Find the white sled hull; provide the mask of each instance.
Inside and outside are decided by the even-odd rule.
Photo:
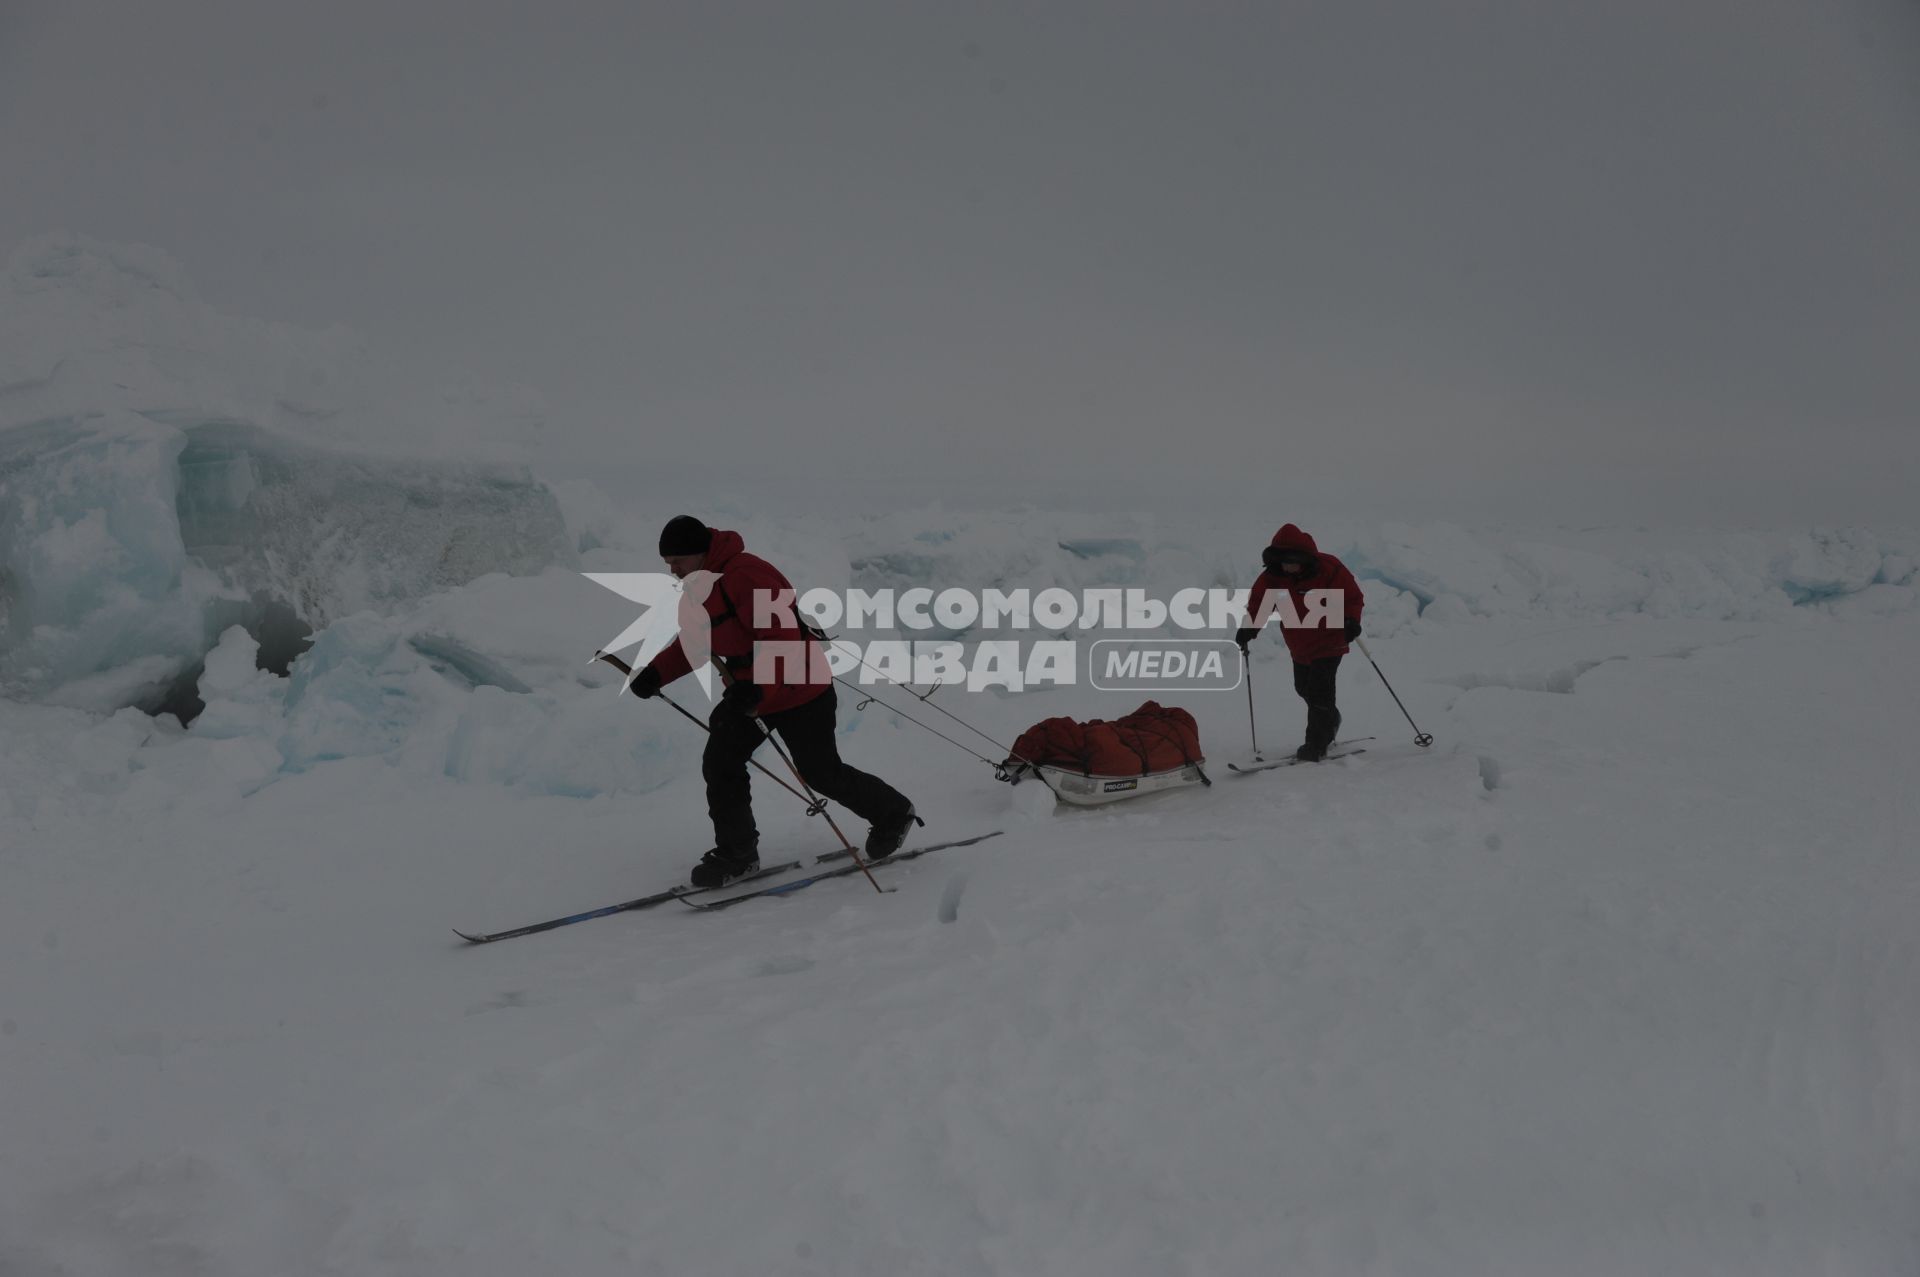
[[[1041,765],[1037,770],[1060,801],[1077,806],[1099,806],[1169,789],[1202,783],[1201,761],[1165,771],[1125,777],[1082,774]]]

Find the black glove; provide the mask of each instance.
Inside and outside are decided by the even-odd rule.
[[[1361,632],[1361,621],[1357,618],[1347,618],[1345,622],[1345,637],[1348,642],[1352,642],[1358,638]]]
[[[662,680],[658,671],[650,666],[642,668],[633,678],[630,687],[635,695],[644,699],[658,695],[662,687]]]
[[[742,713],[750,716],[754,714],[764,695],[764,689],[753,682],[743,679],[737,679],[728,685],[723,694],[723,701],[730,705]]]
[[[1235,635],[1235,642],[1243,653],[1247,652],[1251,641],[1260,633],[1259,627],[1245,627],[1238,630]]]

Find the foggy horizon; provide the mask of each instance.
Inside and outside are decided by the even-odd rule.
[[[1282,501],[1459,519],[1533,509],[1584,519],[1898,519],[1920,461],[1920,241],[1920,14],[1887,0],[1828,5],[1633,2],[1591,12],[1504,2],[1455,7],[1296,4],[1257,13],[1130,4],[905,11],[890,6],[576,5],[535,20],[509,6],[13,6],[0,21],[0,166],[26,176],[0,211],[0,246],[55,229],[165,249],[220,311],[305,325],[348,324],[426,378],[469,373],[537,388],[551,411],[543,473],[591,474],[633,490],[792,491],[793,500],[901,505],[917,488],[1087,502],[1199,504],[1274,487]]]

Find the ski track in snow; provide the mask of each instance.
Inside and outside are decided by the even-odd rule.
[[[930,840],[1006,828],[1006,836],[879,871],[900,891],[881,899],[857,875],[713,916],[659,909],[471,950],[446,936],[447,925],[510,926],[672,883],[704,845],[697,777],[640,798],[536,799],[349,758],[239,794],[212,788],[191,801],[161,781],[89,803],[85,778],[1,813],[9,885],[0,906],[0,1054],[10,1112],[0,1174],[0,1273],[315,1274],[565,1273],[1004,1274],[1340,1272],[1897,1273],[1920,1268],[1916,809],[1907,668],[1920,625],[1907,619],[1771,629],[1636,624],[1632,646],[1604,623],[1514,642],[1487,668],[1485,633],[1374,647],[1436,746],[1420,751],[1362,659],[1341,670],[1347,732],[1377,734],[1366,755],[1090,810],[1049,814],[928,742],[862,724],[846,748],[920,799]],[[831,839],[760,787],[768,848],[818,853]],[[1196,707],[1217,764],[1245,742],[1244,700]],[[1263,732],[1277,743],[1300,724],[1276,666],[1259,666]],[[1068,708],[1037,698],[1003,704],[997,728]],[[37,777],[37,745],[15,743],[0,760]]]

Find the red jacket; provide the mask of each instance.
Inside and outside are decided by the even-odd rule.
[[[1364,604],[1362,592],[1350,570],[1336,557],[1320,552],[1311,536],[1290,523],[1282,527],[1272,539],[1272,546],[1302,550],[1313,557],[1299,578],[1288,578],[1263,570],[1252,586],[1248,604],[1251,625],[1269,590],[1276,587],[1289,589],[1296,616],[1306,616],[1306,591],[1335,589],[1344,591],[1342,606],[1333,613],[1347,620],[1359,620]],[[1303,664],[1347,653],[1350,649],[1342,624],[1311,628],[1286,627],[1281,630],[1293,661]]]
[[[738,677],[752,679],[764,688],[756,713],[775,713],[810,702],[831,686],[831,677],[822,645],[801,628],[791,600],[793,588],[785,576],[764,559],[744,551],[744,539],[734,531],[713,530],[705,568],[720,575],[703,605],[711,622],[711,652]],[[648,663],[666,685],[690,672],[690,661],[678,637]],[[768,607],[768,625],[755,628],[755,598],[763,592],[768,601],[783,591],[789,598],[785,611]],[[762,643],[781,644],[778,648],[756,649]],[[755,678],[756,663],[762,677]]]

